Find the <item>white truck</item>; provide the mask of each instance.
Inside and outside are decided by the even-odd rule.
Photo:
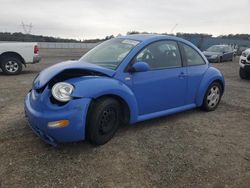
[[[240,76],[242,79],[246,79],[250,78],[250,48],[242,52],[242,56],[241,54],[239,62],[240,66],[240,70],[239,72]]]
[[[38,44],[37,43],[19,42],[0,42],[0,67],[3,72],[4,73],[10,75],[15,75],[21,73],[23,66],[27,67],[26,66],[26,64],[32,64],[37,63],[40,61],[41,57],[39,54]]]

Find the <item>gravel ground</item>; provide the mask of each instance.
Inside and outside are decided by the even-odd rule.
[[[65,50],[61,51],[53,50],[40,50],[44,58],[39,64],[27,66],[22,75],[14,76],[5,76],[0,72],[0,180],[0,187],[175,187],[213,187],[217,188],[228,187],[250,187],[250,80],[240,80],[238,73],[238,58],[233,62],[227,62],[213,65],[221,70],[225,76],[226,82],[226,90],[220,105],[216,111],[207,113],[196,109],[170,116],[156,119],[122,127],[111,141],[102,147],[94,147],[87,142],[67,144],[59,148],[54,148],[46,144],[33,134],[27,125],[23,110],[23,100],[31,85],[33,79],[37,73],[46,67],[58,62],[69,59],[75,59],[87,50]]]

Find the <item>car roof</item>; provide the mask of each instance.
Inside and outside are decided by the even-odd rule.
[[[178,37],[166,35],[160,34],[133,34],[135,35],[132,35],[120,36],[116,38],[128,39],[140,41],[142,43],[148,43],[163,40],[171,40],[184,43],[185,44],[190,46],[195,49],[199,51],[199,50],[195,45],[188,41],[184,39]]]
[[[167,39],[172,40],[183,41],[185,41],[180,38],[172,36],[167,35],[153,34],[134,34],[132,35],[120,36],[119,38],[129,39],[133,40],[137,40],[143,42],[145,42],[149,40],[156,40]]]

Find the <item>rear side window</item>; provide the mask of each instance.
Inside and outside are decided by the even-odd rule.
[[[230,47],[224,47],[224,52],[229,52],[233,50],[230,50]]]
[[[135,58],[135,62],[143,61],[144,62],[148,63],[150,67],[150,69],[160,69],[177,67],[181,67],[182,65],[179,49],[177,43],[173,41],[158,41],[160,42],[155,42],[149,45],[142,50]]]
[[[198,52],[189,46],[188,45],[182,44],[185,55],[185,59],[186,59],[187,66],[201,65],[205,64],[205,62]]]

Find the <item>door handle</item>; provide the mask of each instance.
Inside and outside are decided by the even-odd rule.
[[[182,71],[179,75],[179,79],[180,78],[182,79],[186,77],[186,74],[183,72]]]

